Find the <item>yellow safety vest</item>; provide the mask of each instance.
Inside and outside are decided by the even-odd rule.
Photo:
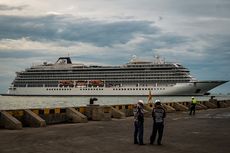
[[[197,104],[197,100],[196,99],[192,99],[192,104]]]

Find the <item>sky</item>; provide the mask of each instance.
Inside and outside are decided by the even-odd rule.
[[[154,56],[158,55],[162,57],[167,61],[180,63],[190,70],[191,75],[200,80],[230,80],[230,0],[195,0],[191,1],[179,0],[71,0],[0,0],[0,93],[5,93],[9,86],[16,76],[15,72],[21,71],[35,64],[40,64],[45,61],[52,63],[56,61],[58,57],[65,56],[70,56],[73,62],[86,64],[111,65],[121,65],[127,63],[135,54],[139,59],[153,60]],[[230,93],[230,82],[211,90],[212,93]]]

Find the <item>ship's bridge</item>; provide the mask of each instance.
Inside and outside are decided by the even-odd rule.
[[[60,57],[55,64],[61,64],[59,65],[68,64],[72,64],[72,62],[70,58],[71,57]]]

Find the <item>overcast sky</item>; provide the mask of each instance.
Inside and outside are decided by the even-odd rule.
[[[163,57],[168,61],[181,63],[191,71],[191,74],[199,80],[230,80],[230,0],[195,0],[191,1],[179,0],[47,0],[0,0],[0,93],[5,93],[15,77],[15,72],[23,70],[29,67],[33,64],[44,62],[42,61],[55,62],[59,56],[71,56],[73,62],[88,64],[113,65],[119,65],[127,63],[134,54],[140,58],[152,60],[155,55],[159,55]],[[211,92],[220,93],[230,93],[230,82],[216,88]]]

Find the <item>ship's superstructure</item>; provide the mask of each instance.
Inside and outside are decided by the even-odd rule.
[[[158,57],[153,61],[147,61],[139,60],[135,55],[127,64],[119,66],[106,66],[77,64],[72,63],[70,57],[60,57],[55,64],[50,64],[45,62],[41,65],[32,66],[32,67],[16,73],[17,75],[15,79],[12,83],[8,91],[7,95],[81,95],[148,95],[150,90],[155,95],[203,95],[213,88],[227,81],[198,81],[190,75],[189,70],[177,63],[167,63]]]

